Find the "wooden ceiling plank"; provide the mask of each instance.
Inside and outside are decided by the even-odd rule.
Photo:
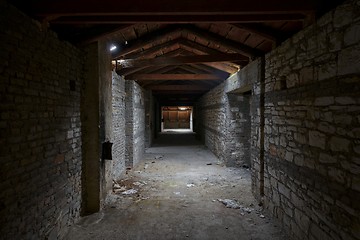
[[[98,34],[95,36],[93,36],[81,41],[79,44],[84,45],[94,42],[95,42],[101,39],[108,38],[109,38],[120,31],[122,31],[128,28],[130,28],[134,25],[129,24],[126,24],[119,26],[109,31],[106,31],[100,34]]]
[[[226,39],[225,38],[221,36],[195,27],[189,26],[188,25],[184,31],[188,31],[198,37],[207,39],[208,41],[225,47],[225,48],[233,50],[245,56],[250,58],[254,58],[263,54],[264,53],[260,51],[252,48],[245,45],[232,40]]]
[[[147,81],[154,80],[193,80],[191,81],[198,80],[224,80],[213,74],[136,74],[132,76],[132,78],[138,80],[149,80]]]

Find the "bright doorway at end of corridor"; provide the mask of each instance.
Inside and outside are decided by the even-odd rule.
[[[193,131],[193,108],[190,106],[163,106],[161,109],[161,131],[164,132],[174,131],[177,132],[186,132]]]

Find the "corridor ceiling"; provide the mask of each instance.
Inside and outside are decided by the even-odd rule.
[[[153,0],[103,0],[99,1],[91,0],[35,0],[31,1],[15,0],[7,0],[21,10],[56,32],[61,39],[69,41],[77,45],[87,44],[102,39],[118,47],[111,54],[116,63],[116,71],[128,80],[134,80],[147,89],[151,89],[154,95],[165,105],[191,104],[200,96],[222,82],[230,75],[236,72],[254,59],[268,52],[292,35],[313,22],[321,15],[343,1],[340,0],[304,0],[300,1],[284,0]]]

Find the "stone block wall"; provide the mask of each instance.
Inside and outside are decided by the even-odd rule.
[[[125,80],[114,71],[112,74],[112,95],[113,99],[112,103],[113,109],[113,138],[112,136],[113,145],[112,175],[113,179],[118,179],[121,173],[125,171]]]
[[[276,217],[280,218],[291,234],[291,239],[360,239],[360,98],[360,6],[358,1],[348,1],[325,15],[313,25],[299,32],[265,57],[264,159],[265,163],[264,180],[264,204]]]
[[[259,68],[260,60],[255,60],[239,72],[229,78],[224,82],[204,95],[196,104],[196,131],[199,137],[212,152],[223,162],[228,166],[250,166],[251,141],[249,140],[252,127],[250,111],[251,94],[249,94],[249,90],[251,91],[253,83],[259,81]]]
[[[155,126],[155,122],[154,117],[155,111],[154,106],[155,108],[154,101],[151,90],[146,92],[145,101],[145,118],[146,116],[145,123],[145,147],[147,148],[151,147],[154,138]]]
[[[144,153],[145,149],[145,98],[146,92],[136,82],[128,79],[125,83],[126,99],[126,112],[125,116],[126,122],[125,129],[126,141],[125,160],[126,167],[132,167],[138,163],[141,159]]]
[[[0,54],[1,58],[0,71],[0,224],[0,235],[2,239],[56,239],[61,238],[65,235],[68,226],[78,218],[80,213],[81,191],[81,169],[82,159],[81,148],[80,87],[83,73],[81,52],[70,44],[59,41],[54,33],[41,27],[39,23],[32,20],[3,1],[0,4]]]

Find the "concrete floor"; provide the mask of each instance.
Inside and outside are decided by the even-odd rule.
[[[229,239],[288,239],[275,220],[270,219],[257,204],[251,194],[250,172],[246,169],[227,168],[221,165],[215,156],[195,139],[194,135],[190,133],[175,133],[171,131],[159,136],[157,141],[152,148],[148,149],[142,162],[135,168],[123,175],[122,179],[117,180],[114,191],[106,200],[106,206],[104,210],[96,214],[82,218],[79,223],[73,226],[66,239],[90,239],[94,240],[101,239]],[[227,208],[219,199],[236,200],[237,208]],[[135,193],[126,195],[125,189],[138,191]]]

